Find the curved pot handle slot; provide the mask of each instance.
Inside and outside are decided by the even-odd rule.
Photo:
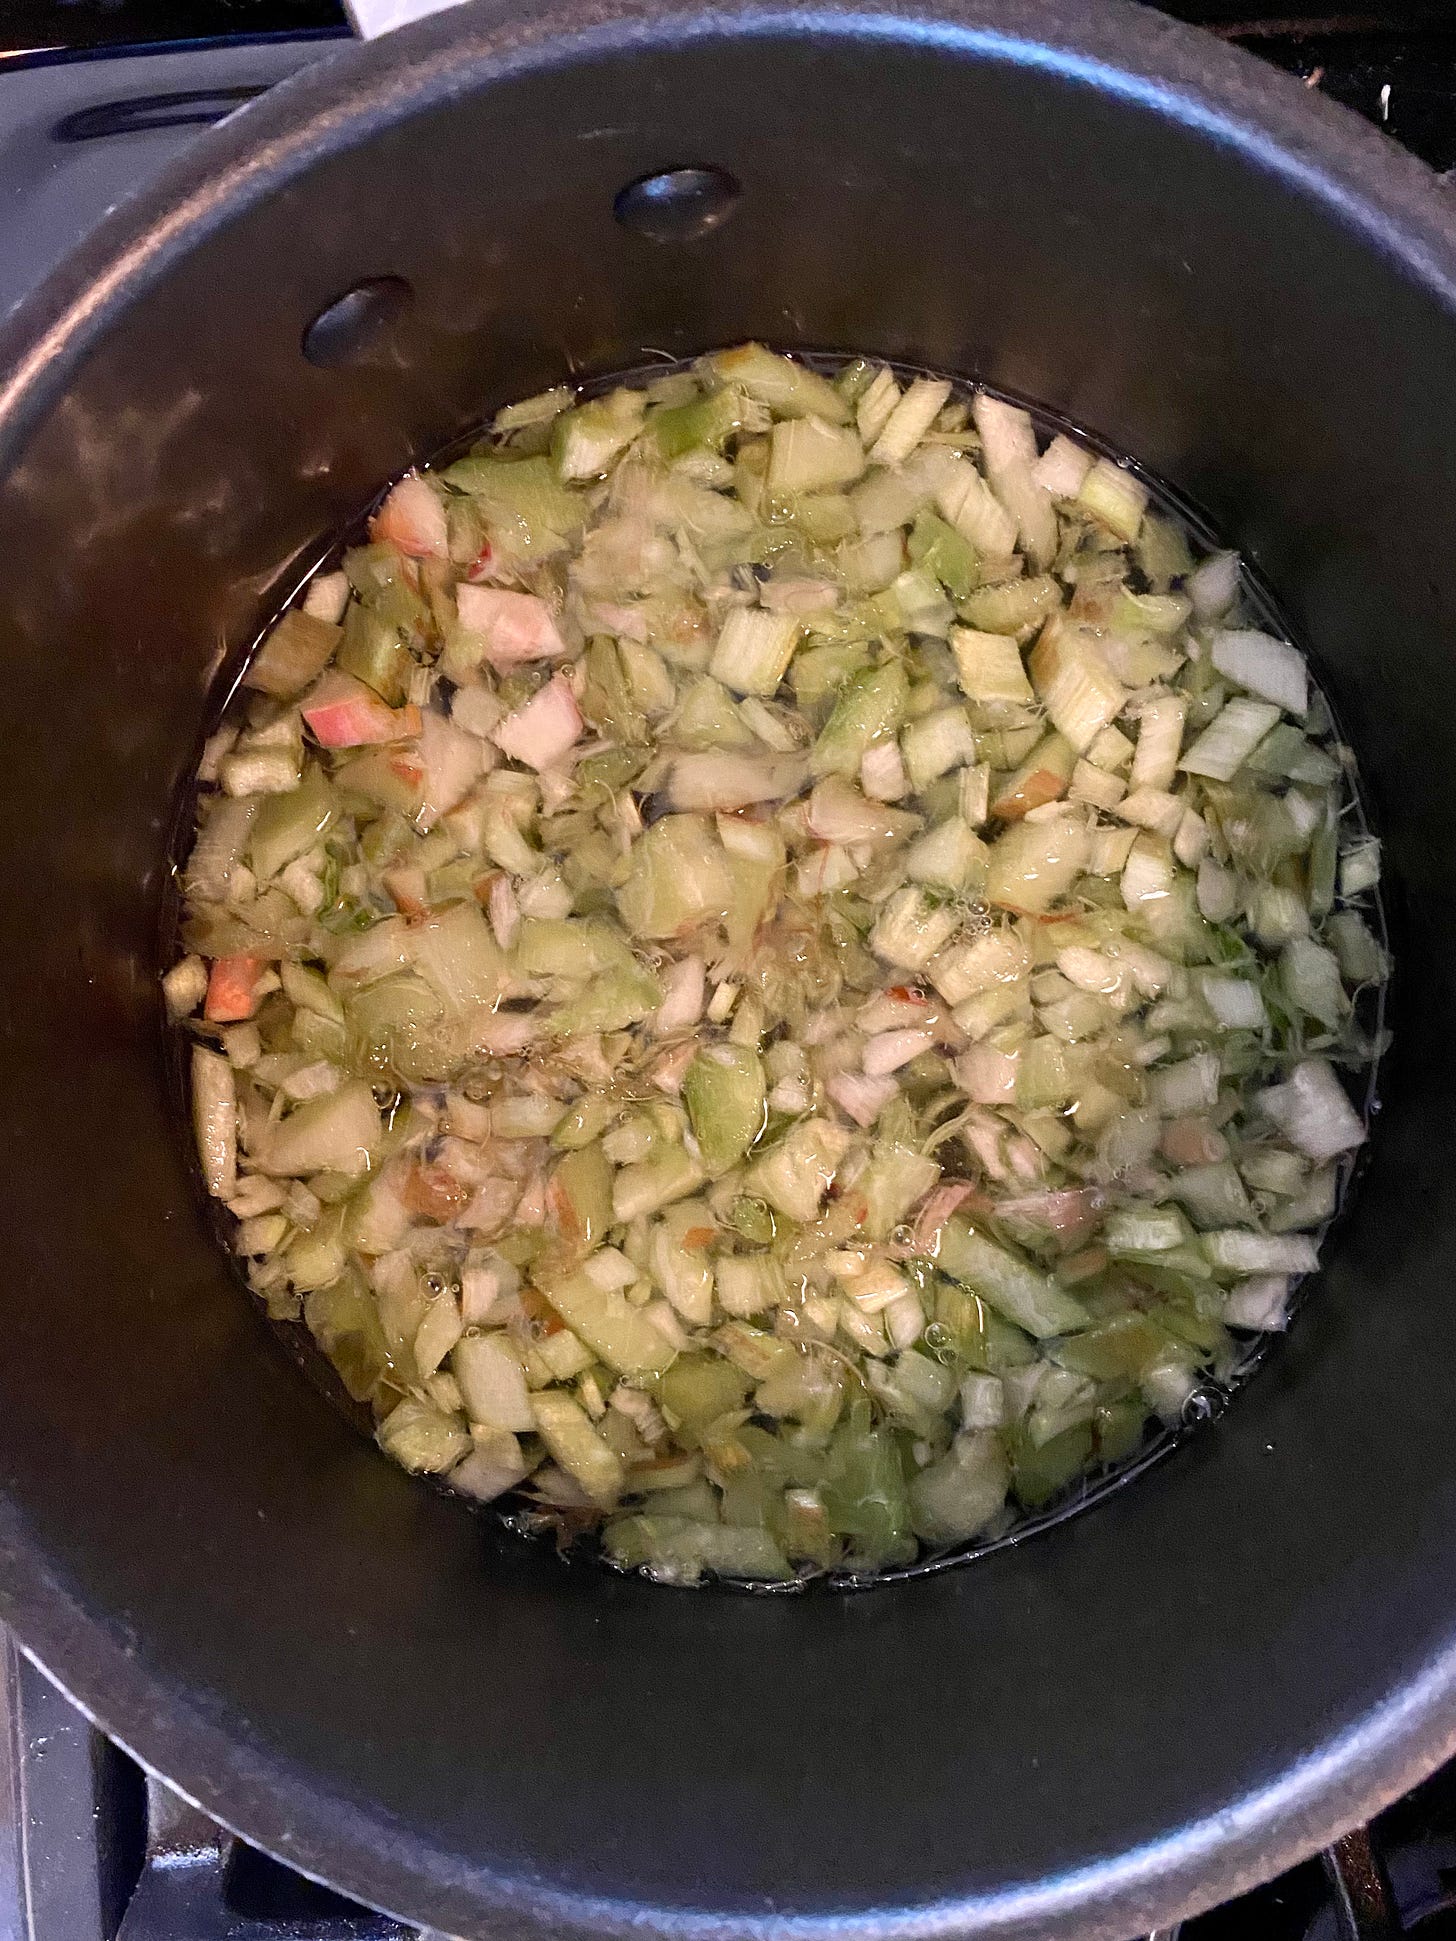
[[[127,134],[215,124],[267,91],[261,84],[243,85],[149,94],[99,103],[64,116],[51,130],[52,139],[67,145]]]

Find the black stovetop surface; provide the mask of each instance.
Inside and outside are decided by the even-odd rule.
[[[22,44],[79,47],[257,33],[285,33],[334,27],[344,31],[346,23],[342,0],[8,0],[0,12],[0,31],[14,47]],[[1449,0],[1396,0],[1396,4],[1341,8],[1279,0],[1171,0],[1162,10],[1198,24],[1263,29],[1276,22],[1317,23],[1348,32],[1366,26],[1407,32],[1451,22]]]
[[[386,1941],[408,1930],[317,1888],[223,1833],[102,1738],[0,1633],[0,1941]],[[0,0],[0,315],[51,265],[49,236],[81,233],[120,194],[155,171],[201,127],[319,53],[348,30],[341,0]],[[1456,1766],[1450,1767],[1335,1849],[1237,1901],[1155,1938],[1186,1941],[1456,1941]],[[1456,0],[1416,0],[1343,15],[1287,0],[1174,0],[1165,10],[1211,28],[1354,108],[1441,172],[1456,171]]]
[[[1361,11],[1337,12],[1315,0],[1171,0],[1162,10],[1211,30],[1288,70],[1364,115],[1443,173],[1456,166],[1456,4],[1451,0],[1411,0]],[[21,64],[128,50],[280,38],[326,40],[349,33],[342,0],[0,0],[0,72],[6,62]]]
[[[0,7],[0,46],[9,50],[60,49],[80,50],[119,45],[140,46],[170,42],[264,34],[292,34],[323,31],[347,32],[342,0],[7,0]]]

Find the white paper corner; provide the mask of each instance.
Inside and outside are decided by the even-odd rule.
[[[344,0],[355,30],[362,38],[374,38],[455,5],[463,4],[465,0]]]

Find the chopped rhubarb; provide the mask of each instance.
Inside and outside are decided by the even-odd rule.
[[[322,677],[302,703],[302,715],[314,737],[323,747],[338,748],[384,743],[419,735],[421,725],[420,710],[413,705],[393,710],[362,682],[336,670]]]
[[[567,650],[548,605],[538,596],[491,587],[464,583],[457,588],[457,609],[461,627],[486,636],[485,659],[497,668],[505,668],[537,660],[564,656]]]
[[[1203,1390],[1250,1365],[1243,1336],[1281,1328],[1363,1139],[1387,957],[1377,892],[1381,843],[1363,828],[1348,752],[1293,645],[1259,632],[1236,555],[1208,556],[1134,473],[1039,428],[1022,408],[874,362],[831,373],[752,344],[612,388],[561,386],[506,406],[468,451],[384,485],[371,526],[274,624],[196,770],[197,841],[178,869],[182,948],[161,989],[190,1063],[194,1134],[206,1184],[238,1223],[233,1245],[271,1316],[300,1316],[400,1465],[484,1504],[526,1486],[507,1513],[594,1536],[611,1564],[667,1584],[869,1576],[982,1547],[1138,1453]]]
[[[449,550],[444,506],[429,484],[417,474],[410,474],[395,486],[371,521],[370,532],[375,542],[388,542],[410,558],[447,558]]]
[[[925,1201],[917,1217],[913,1237],[916,1250],[933,1255],[941,1228],[966,1200],[974,1194],[975,1189],[970,1182],[955,1180],[946,1182],[935,1189]]]
[[[540,771],[558,764],[574,745],[583,728],[583,719],[565,674],[556,676],[521,708],[506,718],[494,732],[493,739],[506,755]]]
[[[252,1017],[258,1002],[256,989],[265,960],[257,956],[242,954],[216,959],[211,967],[204,1007],[204,1016],[209,1022],[224,1023],[240,1022]]]

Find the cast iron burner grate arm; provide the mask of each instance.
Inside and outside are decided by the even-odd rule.
[[[407,1941],[446,1941],[404,1926],[314,1883],[233,1837],[162,1782],[149,1777],[87,1721],[44,1673],[6,1640],[0,1641],[3,1663],[0,1723],[4,1725],[13,1791],[8,1814],[10,1841],[0,1857],[0,1941]]]
[[[1357,1827],[1312,1859],[1275,1880],[1207,1914],[1146,1937],[1146,1941],[1404,1941],[1456,1941],[1456,1767],[1447,1766],[1368,1825]]]

